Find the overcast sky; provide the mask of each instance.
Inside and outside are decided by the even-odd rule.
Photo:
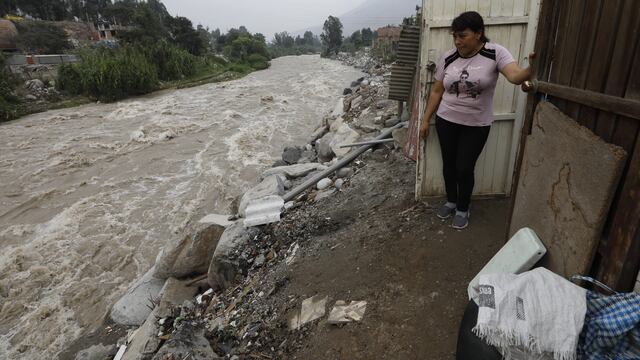
[[[195,26],[201,24],[212,29],[219,28],[223,31],[242,25],[246,26],[249,31],[253,33],[259,32],[264,34],[268,41],[272,39],[275,32],[287,31],[291,33],[314,26],[322,25],[329,15],[339,16],[365,2],[367,0],[162,0],[170,14],[174,16],[183,16],[189,18]]]

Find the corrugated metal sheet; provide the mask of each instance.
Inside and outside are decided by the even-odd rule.
[[[419,56],[420,36],[420,27],[416,26],[403,26],[401,33],[396,63],[393,65],[388,99],[408,102],[411,95],[412,85],[416,69],[416,65]]]

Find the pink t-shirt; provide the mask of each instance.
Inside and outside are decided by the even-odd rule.
[[[451,122],[471,126],[483,126],[490,125],[494,119],[492,106],[494,93],[499,73],[506,65],[515,61],[509,51],[502,46],[492,43],[486,43],[476,55],[464,59],[455,48],[448,51],[442,56],[437,65],[435,79],[443,82],[445,90],[437,112],[438,116]]]

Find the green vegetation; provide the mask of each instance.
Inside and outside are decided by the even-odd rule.
[[[321,50],[321,43],[319,38],[309,31],[306,31],[303,36],[297,35],[295,38],[287,32],[276,33],[269,47],[269,51],[274,58],[282,56],[292,55],[313,54],[319,53]]]
[[[328,56],[332,54],[337,54],[340,50],[343,41],[342,32],[343,26],[339,18],[330,15],[324,23],[323,28],[323,32],[320,36],[322,43],[323,48],[322,55],[324,56]]]
[[[19,102],[16,96],[11,92],[15,85],[15,81],[5,66],[5,60],[2,54],[0,54],[0,122],[12,119],[17,116]]]
[[[51,22],[35,21],[23,21],[16,24],[19,34],[17,38],[17,45],[19,50],[26,53],[53,54],[61,53],[71,48],[71,45],[67,39],[67,35],[63,29]]]
[[[341,51],[348,52],[352,53],[359,50],[363,48],[372,46],[375,34],[370,28],[363,28],[363,29],[355,31],[351,36],[344,39],[341,47]]]

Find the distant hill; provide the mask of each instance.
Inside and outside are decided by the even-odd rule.
[[[368,27],[373,30],[388,25],[396,25],[401,23],[403,18],[415,15],[416,12],[415,7],[421,4],[421,0],[368,0],[356,8],[342,15],[336,15],[341,21],[343,25],[343,35],[348,36],[357,30]],[[316,34],[322,33],[322,24],[296,32],[300,34],[308,30]]]

